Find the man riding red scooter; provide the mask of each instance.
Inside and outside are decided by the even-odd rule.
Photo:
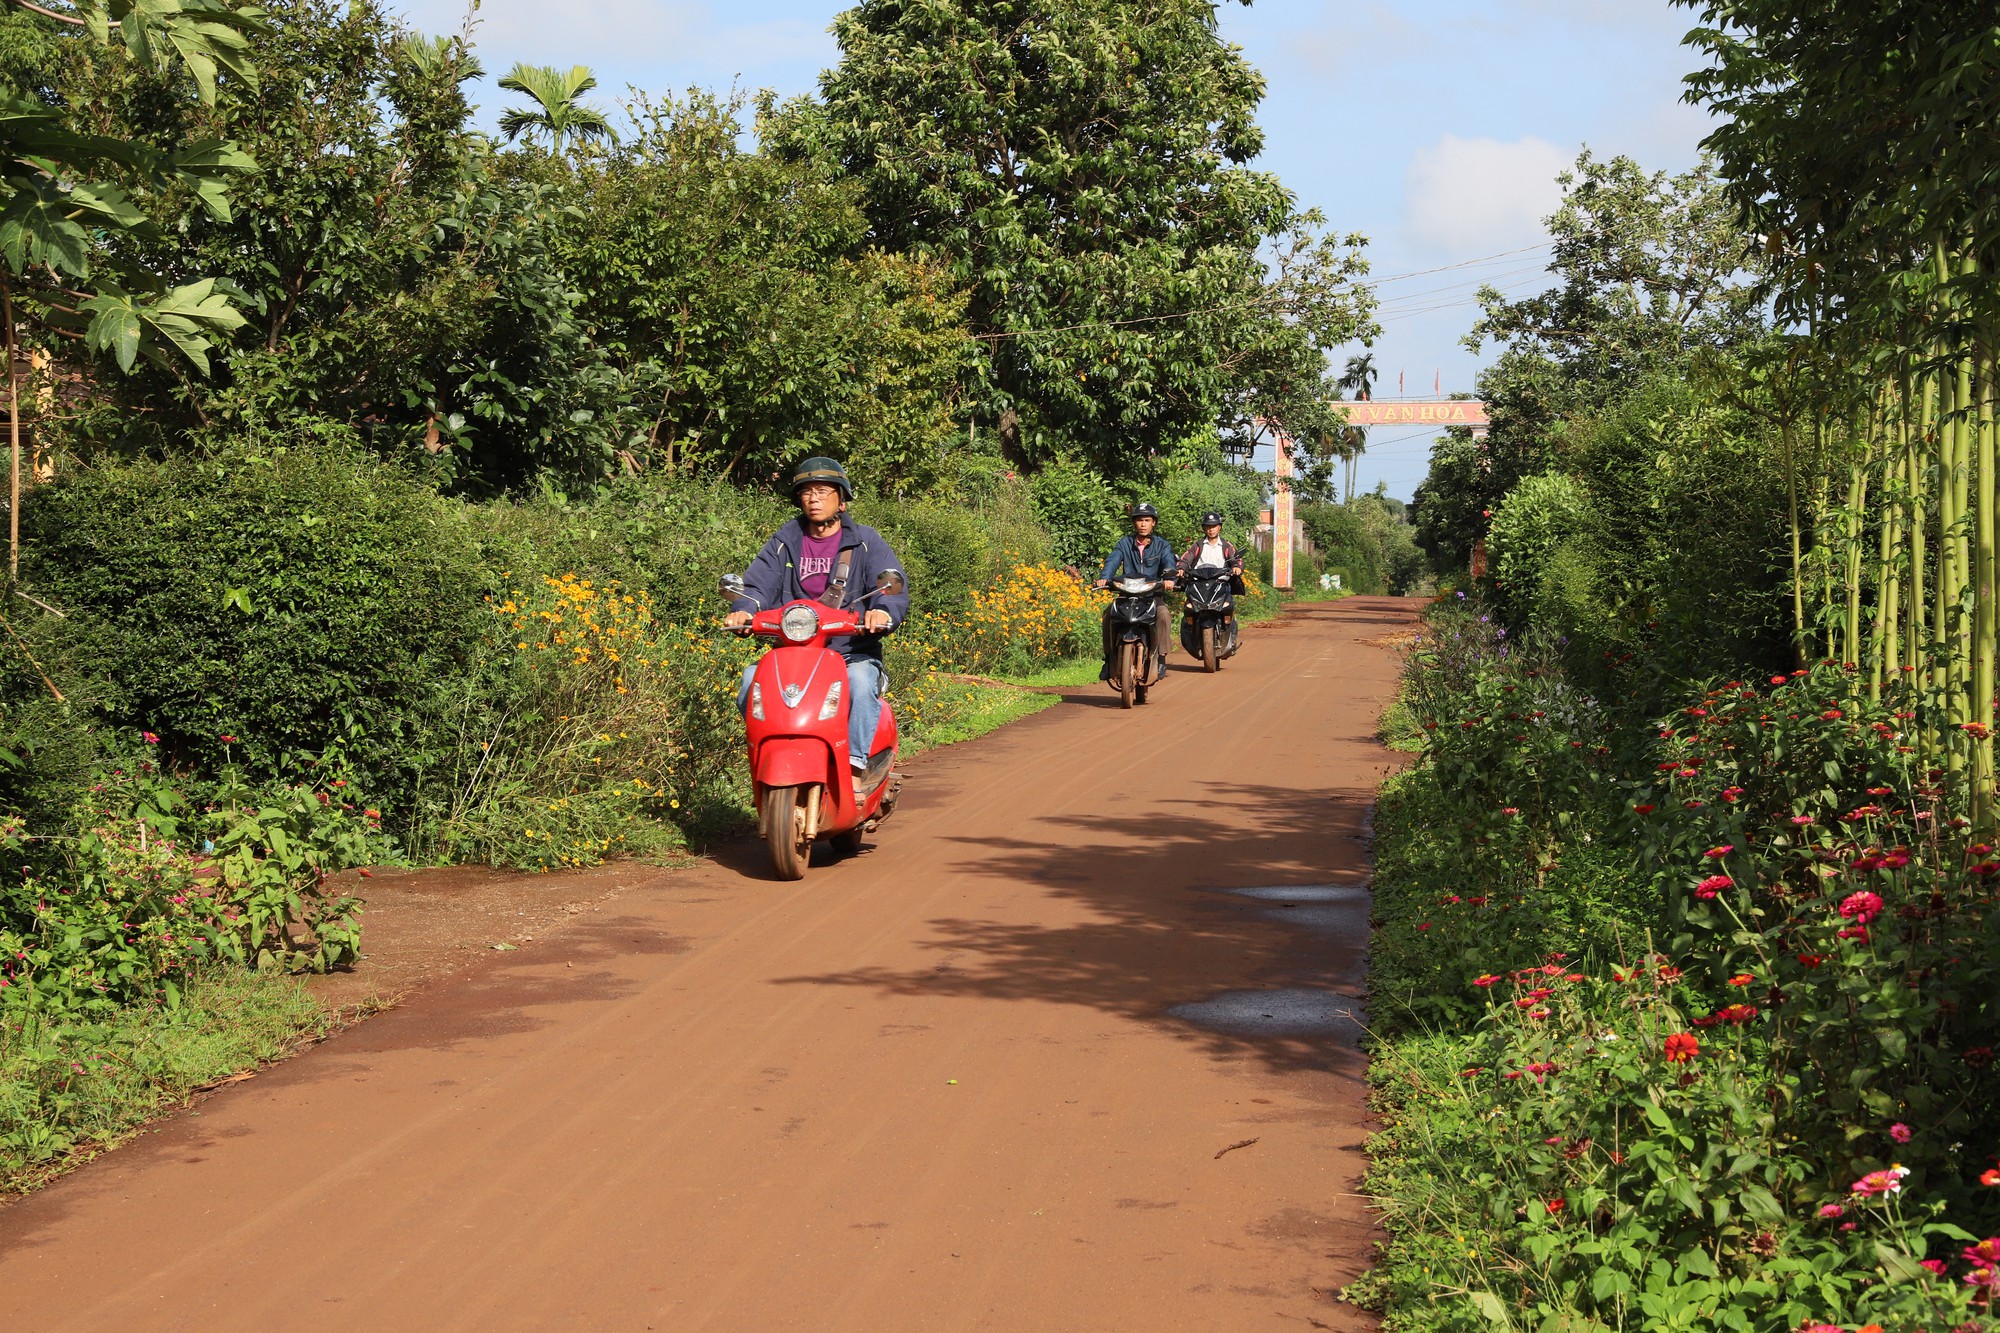
[[[778,641],[744,676],[738,702],[745,709],[755,800],[775,870],[782,879],[802,878],[815,840],[830,837],[842,851],[859,851],[861,837],[887,817],[894,805],[895,720],[885,701],[881,642],[908,614],[909,595],[899,560],[880,533],[847,517],[853,488],[840,462],[817,456],[798,465],[791,483],[801,514],[772,537],[743,576],[725,576],[722,586],[733,602],[725,627]]]

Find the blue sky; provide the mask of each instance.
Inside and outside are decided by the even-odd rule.
[[[1695,16],[1658,0],[1264,0],[1253,7],[1225,4],[1221,28],[1267,76],[1265,166],[1338,229],[1365,232],[1384,304],[1378,396],[1394,396],[1399,372],[1410,395],[1427,395],[1440,374],[1445,392],[1471,389],[1479,361],[1457,345],[1477,312],[1471,296],[1482,280],[1519,292],[1541,286],[1541,223],[1559,194],[1555,176],[1586,143],[1600,155],[1627,153],[1651,169],[1685,169],[1708,125],[1704,114],[1679,103],[1680,80],[1693,58],[1679,43]],[[839,53],[826,29],[843,4],[821,0],[601,0],[553,5],[544,0],[484,0],[475,41],[487,69],[501,73],[514,62],[591,66],[600,77],[606,106],[628,85],[654,91],[731,85],[805,93]],[[1407,498],[1425,473],[1429,437],[1379,430],[1361,467],[1363,485]],[[466,11],[462,0],[407,0],[401,10],[416,27],[435,34],[459,30]],[[505,100],[488,86],[479,97],[489,124]]]

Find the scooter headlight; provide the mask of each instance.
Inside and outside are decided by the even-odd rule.
[[[761,683],[753,682],[751,689],[749,712],[750,716],[757,720],[764,720],[765,716],[761,687]]]
[[[838,714],[843,692],[843,681],[836,680],[829,688],[817,719],[823,722],[833,719]]]
[[[804,644],[814,639],[819,633],[820,621],[816,611],[810,606],[796,605],[787,609],[781,617],[780,630],[783,637],[793,644]]]

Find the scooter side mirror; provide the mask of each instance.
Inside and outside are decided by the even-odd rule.
[[[907,590],[907,582],[904,573],[899,568],[889,567],[879,572],[875,579],[875,590],[878,594],[891,595],[899,595]]]
[[[733,601],[740,599],[746,595],[746,584],[742,574],[730,573],[722,575],[718,581],[718,590],[721,595]]]

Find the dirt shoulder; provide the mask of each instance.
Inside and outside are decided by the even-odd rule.
[[[1396,677],[1393,651],[1365,644],[1410,622],[1415,604],[1355,597],[1256,628],[1219,678],[1179,670],[1137,711],[1094,689],[1000,732],[914,760],[903,808],[866,853],[787,885],[766,879],[753,845],[672,874],[634,865],[563,877],[414,876],[371,883],[371,958],[351,977],[324,982],[331,1003],[402,991],[405,1003],[239,1085],[0,1216],[0,1274],[21,1328],[196,1328],[1225,1329],[1370,1326],[1329,1294],[1367,1265],[1372,1224],[1357,1194],[1366,1114],[1358,1036],[1367,930],[1366,811],[1391,757],[1372,737]]]

